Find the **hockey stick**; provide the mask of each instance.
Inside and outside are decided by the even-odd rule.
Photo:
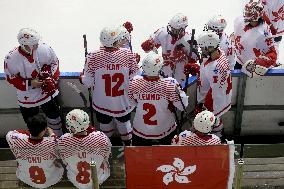
[[[82,92],[83,91],[79,90],[75,84],[70,82],[67,82],[67,85],[71,88],[77,93],[79,94],[83,101],[85,109],[86,107],[87,109],[87,100],[85,96]]]
[[[191,58],[193,51],[193,46],[195,31],[195,29],[192,29],[191,39],[190,48],[189,57]],[[184,90],[187,94],[188,83],[189,77],[189,75],[186,75],[185,87],[184,85],[183,92]]]
[[[92,189],[99,189],[99,184],[97,172],[96,165],[94,161],[91,161],[90,164],[91,172],[92,184],[93,182],[92,186],[93,185]]]
[[[92,105],[92,93],[91,88],[88,88],[89,104],[90,111],[91,117],[91,122],[92,126],[96,125],[94,123],[94,113]],[[83,37],[84,41],[85,57],[86,58],[88,54],[87,47],[87,43],[86,34],[84,34]]]

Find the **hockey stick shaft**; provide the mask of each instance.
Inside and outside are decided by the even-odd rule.
[[[88,88],[89,104],[91,118],[91,122],[92,126],[96,125],[94,123],[94,113],[92,105],[92,92],[91,88]],[[85,58],[87,57],[88,53],[87,47],[87,43],[86,34],[83,35],[84,42]]]
[[[99,183],[98,178],[96,165],[94,161],[90,162],[91,173],[91,176],[93,184],[93,185],[92,189],[99,189]]]
[[[82,92],[82,91],[78,89],[78,88],[75,84],[71,82],[67,82],[67,85],[71,88],[77,93],[79,94],[83,101],[85,109],[86,107],[87,109],[87,100],[85,96]]]
[[[193,46],[195,31],[195,29],[192,29],[191,38],[190,48],[189,57],[191,58],[193,51]],[[183,90],[187,93],[188,84],[189,76],[190,75],[186,75],[186,79],[184,89]]]

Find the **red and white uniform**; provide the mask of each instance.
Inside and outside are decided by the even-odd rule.
[[[185,35],[178,38],[174,38],[167,32],[167,28],[163,27],[159,29],[151,36],[150,40],[153,40],[154,44],[156,48],[162,47],[162,54],[164,61],[164,65],[163,69],[162,69],[166,77],[174,77],[179,83],[186,78],[183,72],[184,70],[184,64],[188,62],[187,57],[185,57],[179,61],[174,60],[173,57],[173,51],[175,50],[176,44],[181,38],[185,38],[189,41],[191,39],[191,35],[187,33],[185,33]],[[174,66],[176,66],[175,71],[173,75]],[[193,55],[194,59],[197,57]],[[186,52],[187,54],[190,52]]]
[[[107,136],[101,132],[97,131],[92,132],[88,132],[88,135],[84,136],[75,135],[67,133],[60,137],[58,141],[59,152],[61,157],[63,161],[66,165],[68,179],[78,188],[83,189],[92,189],[92,183],[90,163],[91,161],[95,161],[97,166],[98,179],[100,184],[104,182],[110,175],[110,172],[108,160],[111,150],[111,144]]]
[[[57,183],[61,180],[64,171],[63,167],[56,167],[54,162],[57,158],[56,149],[56,142],[54,137],[45,137],[41,140],[33,140],[28,136],[30,136],[29,132],[25,131],[13,131],[7,132],[6,139],[18,163],[17,171],[16,174],[19,179],[25,183],[35,188],[47,188]]]
[[[283,18],[284,10],[284,1],[282,0],[262,0],[262,3],[264,7],[264,13],[263,18],[270,27],[273,37],[282,36],[284,32],[284,16]]]
[[[260,56],[264,56],[270,59],[272,61],[267,61],[265,67],[269,68],[276,65],[277,53],[275,49],[274,43],[271,32],[268,25],[265,22],[255,27],[250,27],[246,25],[242,16],[236,19],[234,24],[235,44],[236,61],[242,65],[249,60],[255,60]]]
[[[167,78],[152,80],[150,80],[142,76],[135,76],[130,83],[129,90],[129,96],[133,104],[137,106],[136,112],[133,123],[133,133],[138,136],[147,139],[159,139],[163,138],[169,134],[176,129],[175,118],[173,112],[169,110],[169,103],[181,110],[183,110],[183,108],[179,98],[177,92],[179,92],[182,98],[185,108],[188,104],[188,98],[184,92],[180,90],[176,92],[178,85],[177,81],[171,77]]]
[[[222,53],[218,59],[212,61],[210,58],[203,62],[200,67],[200,75],[198,84],[197,95],[197,99],[198,103],[204,103],[204,105],[209,111],[213,112],[215,116],[219,116],[219,117],[225,113],[229,110],[231,106],[232,86],[232,81],[230,69],[230,66],[227,59],[222,50],[218,50]]]
[[[234,70],[235,62],[234,51],[234,47],[232,42],[229,36],[224,32],[223,32],[221,37],[220,40],[220,45],[219,45],[220,47],[224,52],[228,60],[230,65],[230,69],[233,70]]]
[[[5,58],[4,63],[4,71],[6,76],[6,80],[11,84],[17,89],[18,104],[23,107],[34,107],[39,106],[51,100],[50,95],[43,92],[41,88],[33,88],[30,86],[28,86],[28,81],[39,77],[39,68],[45,71],[51,71],[52,77],[56,80],[58,80],[60,75],[59,68],[59,62],[56,55],[52,49],[52,48],[45,44],[39,44],[37,49],[33,53],[31,56],[26,55],[22,50],[18,47],[11,51],[9,53]],[[57,96],[59,92],[58,89],[53,93],[53,97]]]
[[[184,131],[177,136],[174,137],[172,141],[172,145],[180,145],[184,146],[189,145],[217,145],[221,144],[221,141],[219,137],[213,134],[203,135],[201,135],[197,133],[189,131],[185,130],[187,131]]]
[[[128,49],[123,48],[117,49],[111,51],[101,46],[100,50],[91,53],[87,56],[84,71],[81,77],[82,83],[88,87],[93,86],[93,108],[97,111],[104,114],[114,117],[120,117],[126,115],[132,111],[134,107],[130,105],[127,92],[129,84],[129,79],[135,75],[139,69],[135,59],[135,55]]]

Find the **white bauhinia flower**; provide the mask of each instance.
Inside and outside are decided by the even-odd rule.
[[[163,165],[158,167],[156,171],[160,171],[164,173],[168,173],[163,177],[163,182],[167,185],[171,182],[175,181],[182,184],[188,183],[192,182],[186,176],[191,174],[196,171],[196,165],[184,167],[184,162],[179,158],[174,158],[173,166],[171,165]]]

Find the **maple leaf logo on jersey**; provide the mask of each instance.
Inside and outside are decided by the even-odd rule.
[[[184,184],[192,182],[186,177],[196,171],[196,165],[185,167],[184,168],[184,163],[181,159],[177,158],[174,158],[173,166],[171,165],[163,165],[158,167],[156,171],[160,171],[164,173],[166,173],[163,178],[163,181],[165,185],[167,185],[175,180],[177,182],[181,184]]]
[[[272,11],[272,14],[275,18],[271,21],[275,22],[278,22],[279,20],[283,21],[284,19],[284,4],[282,7],[281,6],[277,12]]]
[[[244,49],[244,48],[240,41],[241,37],[242,36],[237,36],[235,39],[235,44],[236,48],[239,52],[240,55]]]

